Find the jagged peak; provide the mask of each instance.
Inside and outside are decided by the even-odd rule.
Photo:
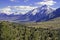
[[[45,11],[48,13],[49,13],[53,11],[53,9],[47,5],[42,5],[41,7],[35,8],[32,12],[33,15],[35,15],[35,14],[40,12],[41,11],[47,10]]]

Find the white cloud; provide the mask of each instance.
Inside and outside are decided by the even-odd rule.
[[[20,2],[20,0],[9,0],[12,2]],[[22,0],[25,2],[30,1],[28,0]]]
[[[24,2],[27,2],[29,0],[24,0]]]
[[[37,4],[42,5],[46,5],[51,6],[55,4],[56,2],[52,0],[44,0],[44,1],[36,3]]]
[[[16,1],[14,0],[9,0],[12,1]]]
[[[0,10],[1,13],[5,13],[9,15],[13,13],[16,14],[24,14],[33,9],[37,7],[25,6],[8,6],[8,7],[1,9]]]
[[[46,1],[53,1],[51,0],[43,0]]]
[[[9,0],[12,2],[19,2],[19,0]]]
[[[2,8],[4,9],[0,9],[0,12],[3,13],[7,14],[7,15],[11,14],[11,9],[9,8]]]

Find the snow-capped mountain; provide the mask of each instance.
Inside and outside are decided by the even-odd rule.
[[[60,17],[60,8],[59,8],[55,10],[52,8],[46,5],[43,5],[43,6],[36,8],[30,11],[23,15],[21,14],[17,15],[11,14],[12,15],[8,15],[1,13],[0,16],[0,20],[15,21],[20,22],[18,21],[22,22],[20,21],[25,22],[32,22],[30,21],[35,22],[48,21],[48,20],[58,17]]]
[[[28,21],[37,21],[40,20],[38,21],[44,20],[46,20],[44,19],[48,16],[47,15],[54,11],[53,9],[46,5],[41,6],[43,7],[39,7],[30,11],[26,14],[24,15],[28,17],[26,18],[30,20]]]

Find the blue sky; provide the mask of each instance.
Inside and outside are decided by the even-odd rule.
[[[34,3],[41,2],[45,1],[43,0],[0,0],[0,8],[6,7],[9,6],[41,6],[39,5]],[[54,5],[51,5],[56,8],[60,7],[59,3],[60,5],[60,0],[52,0],[56,2]]]
[[[40,1],[38,0],[32,0],[34,1],[30,0],[25,1],[27,0],[13,0],[15,1],[7,0],[0,0],[0,7],[12,6],[18,6],[27,5],[25,6],[30,5],[32,5],[30,4],[34,5],[34,3]]]
[[[15,14],[22,13],[23,13],[23,14],[35,8],[43,5],[47,5],[52,7],[53,8],[60,8],[60,0],[0,0],[0,12],[6,13],[9,14],[17,12],[15,11],[19,12]]]

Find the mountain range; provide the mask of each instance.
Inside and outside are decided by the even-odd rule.
[[[0,20],[3,21],[8,21],[21,22],[38,22],[47,21],[55,18],[60,17],[60,8],[59,8],[55,10],[52,8],[46,5],[43,5],[43,6],[36,8],[30,11],[23,15],[23,14],[16,15],[12,14],[8,15],[3,13],[0,13]]]

